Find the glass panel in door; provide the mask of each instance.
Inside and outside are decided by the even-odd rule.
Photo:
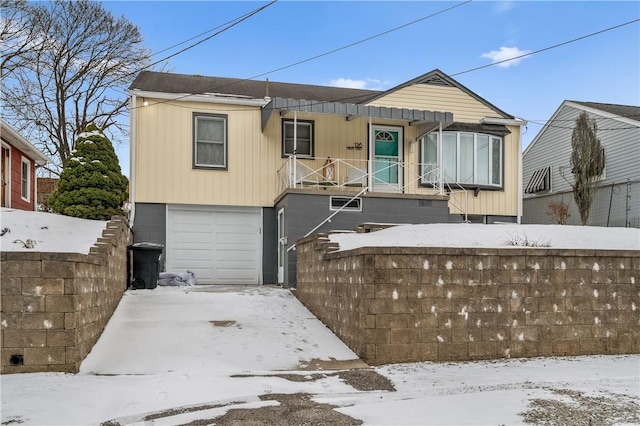
[[[373,179],[373,191],[390,191],[395,192],[399,190],[401,182],[400,162],[401,154],[401,129],[379,128],[374,128],[373,134],[374,138]]]
[[[285,235],[284,218],[284,209],[280,209],[278,212],[277,222],[278,244],[278,283],[284,283],[284,270],[286,249],[287,239]]]

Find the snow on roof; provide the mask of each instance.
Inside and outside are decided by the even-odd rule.
[[[88,254],[90,249],[101,235],[106,226],[106,221],[91,220],[75,218],[51,213],[27,211],[3,208],[0,211],[0,228],[4,234],[0,239],[0,250],[5,251],[60,252]]]
[[[330,234],[330,241],[339,243],[341,251],[365,247],[446,247],[493,248],[522,248],[527,241],[529,246],[547,247],[558,249],[640,250],[640,229],[630,228],[613,228],[582,226],[552,225],[526,225],[506,224],[494,225],[472,224],[426,224],[422,225],[401,225],[370,233]]]

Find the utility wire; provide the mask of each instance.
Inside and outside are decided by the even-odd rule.
[[[272,0],[271,2],[243,15],[202,33],[160,51],[147,56],[145,57],[150,59],[150,58],[160,53],[195,39],[216,29],[223,27],[221,30],[197,42],[192,44],[177,52],[146,66],[118,77],[120,79],[133,75],[167,60],[195,47],[228,30],[258,13],[277,2],[279,0]],[[117,87],[112,87],[109,89],[116,91],[120,91],[127,96],[128,92]],[[30,104],[25,103],[21,105],[16,105],[16,107],[24,107],[36,105],[38,103]],[[80,93],[86,93],[86,90]]]
[[[147,58],[150,58],[164,52],[184,44],[188,42],[196,39],[202,36],[220,28],[224,27],[224,26],[232,23],[242,17],[239,17],[232,20],[205,31],[192,37],[170,46],[155,52],[147,56]]]
[[[572,43],[578,41],[597,35],[622,27],[628,25],[635,23],[640,21],[640,18],[639,18],[611,27],[589,34],[570,40],[554,45],[547,47],[528,53],[524,54],[511,58],[499,61],[460,72],[449,75],[452,77],[464,74],[486,68],[501,64],[507,62],[526,57]]]
[[[303,60],[284,66],[243,79],[238,80],[227,84],[218,86],[208,89],[203,92],[189,94],[169,100],[159,101],[149,105],[154,105],[182,99],[190,96],[219,90],[219,89],[251,80],[286,69],[335,53],[382,36],[436,16],[444,13],[469,3],[474,0],[466,0],[466,1],[412,21],[385,31],[338,48],[325,52]],[[341,101],[337,99],[332,102]],[[342,100],[348,99],[347,97]],[[360,95],[356,97],[361,97]],[[133,107],[137,108],[141,107]]]
[[[437,15],[468,3],[472,0],[467,1],[403,25],[367,38],[316,56],[282,67],[248,78],[239,80],[234,82],[209,89],[205,92],[212,92],[222,88],[256,78],[310,61],[353,46],[415,23]],[[550,46],[525,54],[516,57],[477,67],[450,75],[451,77],[468,73],[496,65],[513,60],[529,56],[556,48],[619,28],[628,25],[639,22],[639,18],[598,31],[570,40]],[[188,94],[169,100],[158,101],[150,105],[153,105],[175,101],[191,96],[196,94]],[[348,98],[334,99],[332,102],[337,102],[350,99]],[[317,102],[317,104],[322,104],[329,101]],[[130,109],[142,107],[134,107]]]
[[[548,123],[554,123],[558,120],[547,120],[546,122],[542,121],[532,120],[527,120],[528,122],[544,127],[548,127],[560,129],[567,129],[571,130],[576,127],[561,126],[553,124]],[[597,128],[596,131],[609,131],[628,130],[635,129],[640,130],[640,125],[638,126],[634,126],[614,128]]]
[[[442,10],[399,26],[363,39],[335,49],[314,56],[273,70],[262,73],[241,81],[250,80],[296,66],[346,49],[366,42],[409,26],[444,13],[467,4],[473,0],[468,0],[463,2]]]
[[[198,41],[170,55],[126,75],[127,76],[135,74],[143,70],[147,69],[189,50],[232,28],[242,22],[253,16],[276,3],[279,0],[272,0],[271,2],[258,8],[253,11],[222,25],[227,25],[227,26],[205,38]],[[199,37],[198,35],[193,38]],[[178,44],[183,44],[183,42]],[[167,48],[166,50],[171,48]]]

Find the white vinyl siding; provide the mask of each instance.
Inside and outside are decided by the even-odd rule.
[[[571,185],[573,178],[571,171],[571,138],[576,119],[582,111],[566,104],[557,112],[552,123],[537,136],[534,144],[527,148],[523,157],[523,187],[527,185],[536,171],[542,168],[552,166],[551,178],[554,193],[572,190]],[[606,172],[601,185],[630,180],[640,180],[640,128],[632,126],[631,124],[589,113],[590,119],[596,118],[598,130],[597,135],[605,151]]]
[[[402,108],[408,108],[435,111],[444,111],[453,112],[456,122],[468,122],[475,123],[486,117],[494,117],[501,116],[497,112],[473,97],[461,90],[455,87],[446,87],[428,84],[417,84],[397,90],[373,101],[368,105]]]

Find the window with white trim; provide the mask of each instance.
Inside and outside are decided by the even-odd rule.
[[[283,124],[282,133],[283,137],[282,154],[283,157],[294,155],[294,130],[297,126],[297,131],[295,135],[295,154],[299,157],[313,157],[314,139],[313,135],[314,131],[313,127],[314,123],[313,121],[307,121],[297,120],[296,127],[293,120],[283,120]]]
[[[456,183],[463,186],[480,187],[492,187],[501,188],[503,176],[503,138],[487,134],[463,132],[442,132],[442,157],[443,177],[444,183]],[[432,183],[438,180],[439,151],[438,131],[427,135],[421,139],[421,175],[423,184]]]
[[[193,164],[194,168],[227,169],[227,116],[223,115],[194,113],[194,131],[193,154]]]
[[[22,157],[21,168],[21,198],[29,203],[30,199],[31,174],[31,163],[29,159]]]

